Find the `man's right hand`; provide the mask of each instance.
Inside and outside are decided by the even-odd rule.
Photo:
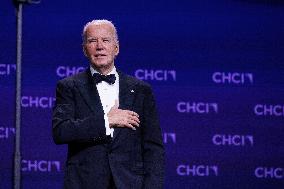
[[[136,112],[128,110],[123,110],[118,108],[118,102],[116,99],[115,104],[110,110],[108,114],[107,113],[110,128],[117,127],[125,127],[130,128],[134,130],[136,130],[135,126],[136,127],[139,127],[140,122],[139,117],[139,116]]]

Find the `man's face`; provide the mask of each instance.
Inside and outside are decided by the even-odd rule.
[[[114,32],[113,28],[109,25],[105,24],[100,24],[102,25],[92,25],[88,26],[88,27],[85,34],[85,41],[83,45],[83,49],[86,56],[89,58],[90,62],[95,68],[100,69],[111,69],[114,65],[114,59],[117,54],[118,56],[119,48],[119,47],[114,37]]]

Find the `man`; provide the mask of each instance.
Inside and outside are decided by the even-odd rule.
[[[149,189],[158,189],[163,187],[164,171],[164,149],[153,96],[150,86],[144,82],[140,81],[135,78],[124,74],[116,69],[114,65],[114,60],[119,52],[119,44],[116,29],[110,21],[104,20],[93,20],[85,25],[82,36],[83,38],[83,50],[90,63],[90,67],[83,72],[73,76],[64,79],[58,82],[56,92],[56,105],[53,111],[53,137],[56,144],[68,144],[68,153],[64,181],[64,187],[67,189],[107,189],[111,188],[124,189],[138,189],[142,188]]]

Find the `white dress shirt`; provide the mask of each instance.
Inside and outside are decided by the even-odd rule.
[[[115,105],[115,101],[117,100],[119,104],[119,76],[117,72],[115,66],[112,71],[108,74],[106,75],[115,74],[116,79],[114,84],[110,84],[104,81],[101,82],[96,85],[100,98],[103,108],[104,112],[104,116],[106,132],[106,135],[111,135],[112,138],[114,129],[109,127],[109,123],[107,115],[111,108]],[[100,73],[94,69],[94,68],[90,66],[90,70],[92,75],[95,73]]]

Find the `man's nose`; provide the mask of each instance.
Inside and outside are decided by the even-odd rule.
[[[103,44],[101,40],[98,40],[98,41],[96,45],[96,49],[98,50],[102,50],[104,48]]]

